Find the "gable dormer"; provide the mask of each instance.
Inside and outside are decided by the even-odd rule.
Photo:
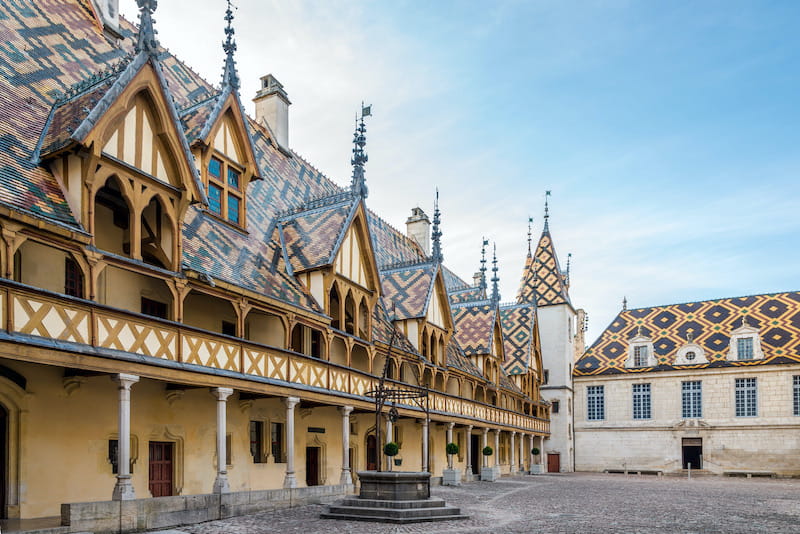
[[[203,102],[184,110],[183,115],[194,155],[199,167],[203,185],[208,198],[208,213],[239,228],[246,228],[246,210],[247,206],[246,189],[251,180],[259,179],[255,153],[245,117],[235,91],[226,89],[214,99]]]

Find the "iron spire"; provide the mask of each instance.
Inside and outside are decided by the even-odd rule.
[[[484,294],[487,287],[486,276],[486,247],[488,244],[488,239],[482,238],[481,264],[480,271],[480,287]]]
[[[136,39],[135,50],[138,53],[146,53],[154,56],[158,54],[158,42],[156,38],[156,31],[154,28],[154,21],[152,16],[157,7],[157,0],[137,0],[137,4],[140,11],[139,19],[140,17],[139,27]]]
[[[240,86],[240,82],[236,68],[234,54],[237,49],[237,45],[234,36],[235,31],[232,24],[234,18],[231,1],[232,0],[228,0],[226,13],[224,19],[227,23],[225,30],[226,38],[222,45],[226,56],[222,78],[222,85],[223,89],[228,86],[237,91]]]
[[[442,233],[439,227],[440,221],[440,212],[438,202],[439,196],[437,187],[436,191],[433,222],[432,241],[432,253],[431,257],[432,261],[441,264],[443,260],[443,257],[441,249],[441,239]]]
[[[567,263],[565,281],[566,286],[569,287],[570,283],[570,269],[572,253],[568,253],[567,259]]]
[[[623,297],[622,306],[622,311],[626,311],[627,309],[627,297],[625,296]]]
[[[529,216],[528,219],[527,246],[528,244],[528,257],[532,257],[531,247],[532,237],[532,233],[531,226],[532,228],[533,217]]]
[[[366,198],[368,194],[368,189],[365,182],[364,164],[368,161],[368,157],[364,150],[366,143],[366,129],[364,119],[367,116],[371,116],[371,106],[364,106],[362,101],[362,108],[361,117],[356,119],[356,127],[353,141],[354,145],[351,163],[353,166],[353,172],[351,184],[351,193],[362,198]]]
[[[551,190],[547,190],[545,195],[545,199],[544,222],[544,232],[549,232],[549,207],[548,198],[551,194]]]
[[[497,264],[496,247],[496,243],[494,243],[493,248],[493,265],[492,269],[493,275],[491,280],[492,282],[492,292],[491,299],[494,304],[498,303],[500,299],[498,283],[500,278],[497,275],[498,269]]]

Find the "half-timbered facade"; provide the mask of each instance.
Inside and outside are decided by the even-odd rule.
[[[333,493],[349,491],[357,470],[379,467],[373,403],[367,394],[385,372],[392,384],[406,383],[428,390],[429,416],[416,404],[397,404],[399,418],[381,429],[400,445],[403,468],[442,474],[448,440],[462,445],[455,465],[466,471],[477,465],[477,439],[491,431],[498,446],[497,467],[508,473],[531,468],[530,448],[549,434],[548,412],[540,400],[541,357],[534,305],[508,313],[484,293],[463,304],[456,301],[467,286],[443,265],[437,211],[433,253],[368,210],[363,161],[356,159],[352,186],[339,187],[286,146],[285,126],[271,121],[284,116],[289,100],[273,76],[265,77],[255,118],[246,115],[239,95],[229,10],[222,87],[213,87],[157,43],[153,26],[154,1],[138,0],[142,16],[138,27],[116,17],[114,2],[83,0],[48,3],[25,0],[0,5],[0,26],[7,42],[0,49],[0,232],[0,445],[0,515],[9,519],[64,515],[71,531],[92,529],[77,502],[105,506],[120,531],[147,527],[158,521],[142,512],[153,497],[217,496],[217,509],[236,514],[258,509],[249,504],[280,488],[296,492],[321,486]],[[510,349],[521,366],[511,379],[505,369]],[[128,500],[140,503],[134,514],[119,507]],[[355,143],[363,150],[365,129],[362,121]]]

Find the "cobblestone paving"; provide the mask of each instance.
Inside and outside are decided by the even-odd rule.
[[[800,480],[744,479],[706,477],[689,480],[669,477],[587,474],[571,474],[505,478],[495,483],[470,483],[457,488],[435,487],[432,492],[472,517],[467,520],[398,526],[383,524],[319,519],[324,506],[312,505],[183,527],[178,531],[196,534],[326,533],[350,534],[435,533],[653,533],[749,533],[753,532],[800,533]]]

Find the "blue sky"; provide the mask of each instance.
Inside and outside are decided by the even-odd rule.
[[[589,344],[619,311],[624,294],[632,307],[799,289],[800,241],[800,31],[800,2],[737,1],[671,2],[640,1],[376,2],[242,0],[236,3],[237,54],[243,97],[250,111],[260,76],[272,72],[285,86],[290,98],[290,145],[339,184],[348,183],[353,117],[363,98],[374,107],[368,126],[368,205],[400,229],[416,204],[431,213],[435,186],[440,189],[445,262],[466,280],[478,266],[482,236],[497,242],[503,301],[514,299],[526,251],[527,216],[534,216],[534,239],[541,233],[544,190],[552,190],[550,227],[563,266],[568,252],[573,253],[571,297],[575,306],[585,308],[590,315]],[[221,76],[224,1],[163,2],[155,15],[161,43],[214,83]],[[121,0],[122,13],[135,18],[135,1]]]

